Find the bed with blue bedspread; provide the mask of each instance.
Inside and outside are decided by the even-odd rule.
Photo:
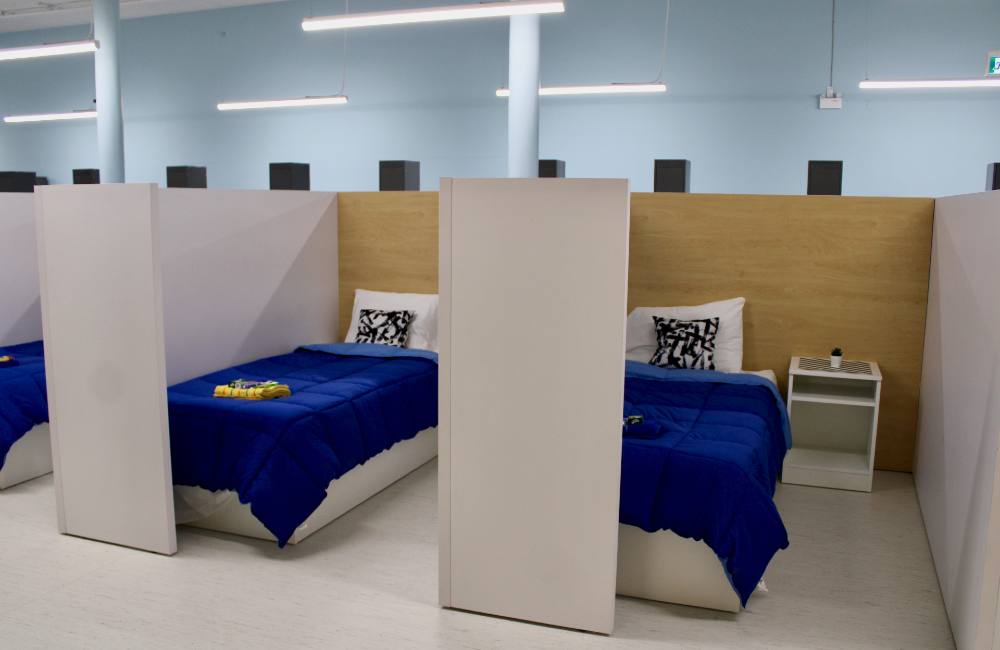
[[[437,355],[431,352],[396,348],[383,345],[345,343],[302,347],[293,352],[240,365],[173,386],[167,391],[174,485],[195,486],[211,491],[228,490],[236,492],[241,503],[249,504],[253,514],[284,546],[295,531],[325,499],[330,482],[397,443],[437,425]],[[213,388],[237,379],[278,381],[291,387],[292,396],[268,401],[254,401],[213,398]]]
[[[42,341],[9,346],[0,346],[0,356],[13,356],[16,362],[12,365],[0,365],[0,468],[3,468],[8,453],[15,443],[36,426],[48,422],[47,394],[46,389],[43,346]]]
[[[777,388],[767,379],[750,375],[702,370],[665,369],[630,361],[626,365],[624,415],[643,415],[643,424],[626,426],[623,440],[620,521],[650,532],[670,530],[682,537],[704,541],[716,553],[744,607],[775,553],[788,546],[788,535],[772,498],[784,456],[791,443],[787,413]]]

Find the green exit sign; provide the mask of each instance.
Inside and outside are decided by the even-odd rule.
[[[1000,76],[1000,52],[990,52],[988,59],[988,65],[987,74],[989,75]]]

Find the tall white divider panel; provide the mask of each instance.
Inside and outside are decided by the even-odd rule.
[[[1000,649],[1000,415],[1000,259],[995,252],[1000,244],[1000,191],[938,199],[936,203],[914,479],[929,543],[956,644],[959,650]]]
[[[624,180],[441,180],[439,469],[441,522],[440,599],[442,606],[609,634],[613,629],[616,574],[629,226],[629,187]]]
[[[176,551],[166,385],[260,358],[289,352],[302,344],[337,341],[338,299],[337,194],[320,192],[162,189],[152,185],[50,186],[39,191],[37,205],[47,372],[60,530],[65,533],[168,554]]]
[[[11,345],[41,339],[41,317],[39,305],[39,293],[38,268],[33,195],[24,193],[0,193],[0,240],[2,247],[0,256],[0,345]]]
[[[167,422],[165,364],[156,188],[152,185],[49,186],[36,194],[43,323],[59,529],[64,533],[167,554],[177,552]]]

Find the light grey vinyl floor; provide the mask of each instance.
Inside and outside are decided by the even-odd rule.
[[[791,537],[791,548],[775,557],[766,577],[769,593],[756,595],[745,612],[735,615],[619,597],[615,635],[606,637],[437,608],[436,464],[430,463],[297,546],[280,551],[268,543],[181,528],[178,555],[169,558],[56,534],[52,477],[42,478],[0,493],[0,649],[29,648],[394,648],[825,648],[841,650],[852,648],[944,649],[954,647],[932,567],[910,474],[878,473],[872,495],[795,486],[780,486],[777,500]]]

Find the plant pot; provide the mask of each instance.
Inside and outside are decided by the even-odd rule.
[[[843,358],[842,356],[835,355],[831,355],[830,360],[830,364],[833,369],[838,369],[841,367],[841,363]]]

